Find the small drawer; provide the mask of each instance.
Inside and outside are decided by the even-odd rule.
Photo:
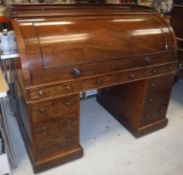
[[[44,122],[39,122],[34,124],[34,128],[33,131],[37,140],[39,141],[40,138],[44,138],[46,140],[50,138],[55,138],[72,131],[78,131],[79,129],[79,114],[71,114],[62,118],[56,118],[48,120]]]
[[[44,102],[29,104],[29,107],[33,122],[46,121],[47,119],[54,118],[61,118],[66,115],[73,113],[73,112],[78,113],[79,113],[80,99],[80,97],[78,93],[77,95],[75,95],[64,97],[57,99]]]
[[[156,94],[160,94],[160,93],[162,94],[166,93],[170,91],[172,87],[175,75],[174,74],[171,74],[167,75],[161,76],[153,78],[152,78],[147,82],[147,86],[146,88],[147,94],[145,95],[153,94],[151,95]]]
[[[143,111],[141,119],[141,124],[142,126],[148,124],[152,123],[153,122],[161,119],[166,117],[167,107],[169,105],[165,104],[163,105],[157,105],[153,107],[144,109],[144,113]]]
[[[150,107],[160,104],[168,104],[170,96],[171,90],[167,91],[159,91],[159,93],[149,93],[145,98],[145,107]]]
[[[171,93],[172,86],[174,77],[174,75],[170,74],[172,75],[167,75],[154,78],[153,78],[148,81],[147,82],[145,98],[145,107],[153,106],[159,104],[168,104],[170,95]]]
[[[35,150],[37,159],[46,158],[44,157],[49,157],[50,155],[58,153],[64,151],[64,149],[75,146],[79,145],[79,134],[78,136],[77,132],[73,132],[53,139],[47,140],[43,140],[40,138],[41,139],[37,142],[35,142]]]
[[[120,85],[118,84],[123,83],[133,81],[144,78],[146,78],[146,71],[144,70],[136,70],[132,71],[115,73],[110,75],[101,76],[94,78],[86,80],[83,83],[83,88],[86,89],[100,88],[107,87],[115,85]]]
[[[177,63],[171,63],[173,64],[168,64],[161,66],[154,67],[149,69],[148,72],[148,76],[155,76],[163,74],[166,74],[175,73],[177,69]]]
[[[49,86],[50,87],[38,88],[30,89],[26,91],[27,96],[28,100],[37,100],[49,98],[53,97],[62,96],[69,94],[74,93],[81,91],[81,84],[78,82],[74,82],[70,83],[66,83]]]

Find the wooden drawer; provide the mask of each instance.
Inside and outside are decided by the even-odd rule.
[[[145,102],[145,107],[152,106],[159,104],[167,104],[169,102],[169,98],[171,93],[172,85],[174,79],[174,75],[172,74],[168,75],[162,76],[154,78],[153,78],[149,81],[148,81],[146,89]]]
[[[165,92],[165,93],[170,91],[171,90],[175,75],[174,74],[171,74],[167,75],[161,76],[153,78],[152,78],[147,82],[146,91],[147,92],[146,95],[153,94],[157,94],[159,95],[161,93]]]
[[[148,70],[147,73],[148,76],[155,76],[163,74],[169,74],[167,73],[171,74],[169,73],[175,73],[177,69],[177,63],[175,62],[176,63],[166,64],[162,66],[153,67]]]
[[[26,93],[28,100],[36,100],[45,99],[47,98],[61,96],[78,92],[81,90],[81,84],[77,82],[72,82],[70,83],[66,83],[54,85],[46,87],[40,88],[38,88],[30,89],[26,91],[28,93]]]
[[[168,104],[170,96],[171,90],[170,88],[169,91],[164,91],[157,93],[159,94],[155,93],[152,93],[148,94],[145,98],[145,103],[144,107],[149,107],[150,105],[150,107],[160,104]]]
[[[88,79],[90,80],[85,80],[83,83],[83,87],[84,89],[101,88],[110,86],[117,85],[121,83],[137,80],[142,78],[146,78],[146,70],[133,70],[135,71],[131,71],[125,72],[117,73],[110,75],[101,76],[94,78]]]
[[[40,138],[44,140],[46,140],[50,138],[55,138],[59,137],[59,136],[67,133],[68,132],[75,131],[79,131],[79,115],[78,113],[75,113],[68,115],[61,118],[56,118],[52,119],[42,122],[35,123],[34,126],[33,131],[36,139],[39,141]]]
[[[64,97],[58,99],[41,102],[37,103],[29,104],[29,107],[33,122],[46,121],[47,119],[54,118],[61,118],[70,114],[74,112],[77,113],[79,113],[79,109],[80,105],[79,106],[80,101],[80,97],[78,93],[77,95],[75,95]]]
[[[39,141],[35,142],[34,149],[35,147],[35,154],[37,159],[48,157],[64,151],[66,149],[68,149],[75,146],[79,145],[79,136],[77,132],[72,132],[53,139],[45,140],[41,140],[41,137]]]
[[[167,107],[169,105],[165,104],[163,105],[157,105],[153,107],[144,109],[144,111],[143,111],[140,123],[141,126],[152,123],[153,122],[158,120],[162,120],[161,119],[166,117]]]

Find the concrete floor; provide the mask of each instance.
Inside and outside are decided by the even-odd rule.
[[[50,175],[113,175],[111,174],[120,175],[183,175],[183,80],[179,80],[174,87],[168,110],[167,116],[169,119],[169,123],[167,127],[158,131],[138,139],[135,138],[95,101],[95,98],[88,99],[81,102],[81,144],[84,149],[84,157],[77,160],[41,173],[39,174]],[[27,154],[19,131],[15,119],[12,118],[12,127],[14,147],[16,150],[16,155],[18,166],[13,172],[14,175],[32,175],[33,173],[29,159]]]

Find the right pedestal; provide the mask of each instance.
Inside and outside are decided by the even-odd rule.
[[[166,75],[160,76],[146,80],[140,80],[140,81],[122,85],[103,89],[99,90],[97,97],[97,101],[108,111],[121,123],[136,137],[138,137],[156,130],[164,127],[167,125],[168,119],[166,118],[166,114],[169,100],[171,92],[172,84],[175,75],[170,74]]]

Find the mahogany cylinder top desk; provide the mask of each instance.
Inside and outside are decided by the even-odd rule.
[[[83,152],[79,139],[80,135],[80,93],[89,89],[98,89],[97,100],[103,106],[136,137],[144,135],[167,125],[167,121],[166,114],[177,62],[176,57],[177,46],[175,37],[172,29],[158,13],[148,8],[135,6],[107,5],[54,5],[44,4],[36,5],[16,5],[12,6],[8,9],[16,35],[20,56],[19,63],[15,70],[14,79],[16,91],[16,102],[19,113],[17,117],[33,167],[34,172],[39,172],[64,163],[82,156]]]

